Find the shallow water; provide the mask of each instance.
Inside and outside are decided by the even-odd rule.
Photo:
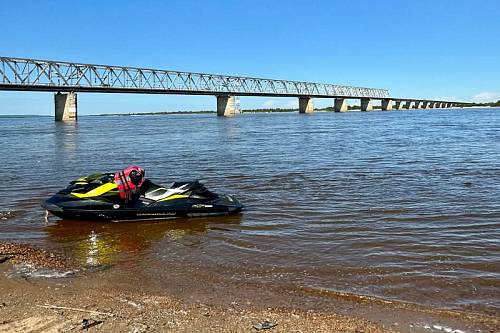
[[[122,116],[80,117],[77,124],[55,123],[51,117],[0,118],[0,136],[3,185],[0,189],[0,239],[40,244],[71,253],[88,267],[112,265],[131,267],[140,262],[148,265],[150,274],[161,276],[169,273],[162,268],[169,263],[180,263],[212,272],[215,281],[270,283],[309,291],[346,292],[429,305],[442,308],[471,309],[499,313],[500,302],[500,109],[450,109],[361,113],[269,114],[245,114],[229,120],[210,115]],[[152,181],[167,184],[175,180],[201,179],[210,190],[235,194],[248,208],[239,216],[158,222],[111,224],[65,221],[52,217],[47,224],[39,202],[78,176],[100,171],[114,171],[130,164],[142,165]]]

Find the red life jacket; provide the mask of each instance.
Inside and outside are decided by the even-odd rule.
[[[133,200],[136,195],[140,192],[140,188],[144,181],[145,171],[137,166],[130,166],[125,169],[121,171],[115,173],[114,180],[117,186],[119,192],[120,198],[124,200],[126,203]],[[130,177],[130,172],[135,171],[143,175],[141,181],[138,185],[133,184]]]

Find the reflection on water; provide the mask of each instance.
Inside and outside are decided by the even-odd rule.
[[[69,155],[73,152],[73,158],[78,146],[78,122],[55,122],[54,141],[54,147],[56,147],[56,152],[61,158],[65,155]]]
[[[193,219],[184,219],[161,221],[148,221],[115,223],[63,220],[55,218],[44,229],[50,242],[68,251],[82,266],[103,266],[125,261],[133,261],[149,252],[152,244],[160,240],[167,241],[180,242],[187,236],[206,233],[214,219],[205,218]],[[219,225],[240,223],[241,216],[236,215],[217,219]]]

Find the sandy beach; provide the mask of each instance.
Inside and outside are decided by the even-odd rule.
[[[280,291],[272,290],[265,292],[252,287],[235,292],[229,287],[229,293],[208,289],[212,300],[196,292],[196,288],[185,281],[177,280],[183,292],[176,294],[147,291],[133,276],[127,276],[112,269],[71,275],[65,277],[55,278],[57,272],[62,273],[77,269],[70,258],[40,248],[3,242],[0,246],[0,332],[59,332],[87,330],[93,332],[247,332],[255,331],[284,332],[448,332],[497,332],[500,328],[498,318],[492,315],[425,309],[409,304],[391,302],[369,298],[364,299],[347,295],[325,298],[320,295],[304,294],[276,295]],[[19,268],[28,265],[34,271],[45,272],[37,277],[19,273]],[[51,271],[54,277],[49,277]]]

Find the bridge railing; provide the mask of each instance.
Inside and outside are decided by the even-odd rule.
[[[389,98],[389,90],[297,81],[268,79],[185,72],[142,68],[86,64],[18,58],[0,57],[0,89],[24,90],[65,91],[135,92],[146,93],[196,94],[211,95],[223,94],[234,95],[289,96],[371,98]]]

